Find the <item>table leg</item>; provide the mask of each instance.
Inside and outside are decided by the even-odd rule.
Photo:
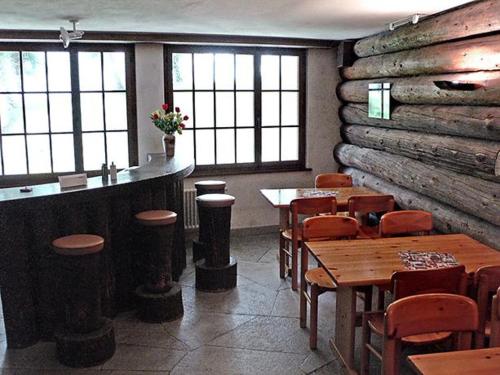
[[[348,374],[358,374],[354,367],[354,355],[355,333],[356,311],[356,293],[355,288],[351,287],[338,286],[336,293],[336,314],[335,318],[336,322],[335,329],[335,337],[329,341],[332,349],[336,351],[346,368]]]
[[[289,211],[288,207],[284,208],[279,208],[280,221],[279,225],[280,229],[280,238],[278,251],[276,255],[277,260],[280,264],[280,277],[282,278],[286,278],[285,274],[289,271],[288,270],[286,265],[288,265],[288,260],[286,260],[280,259],[281,246],[283,246],[283,244],[281,238],[281,232],[289,227]]]
[[[289,225],[289,211],[288,207],[284,208],[280,208],[279,210],[280,214],[280,230],[283,230],[288,229]]]

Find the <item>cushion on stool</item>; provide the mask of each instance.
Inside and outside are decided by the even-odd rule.
[[[76,234],[58,238],[51,243],[56,253],[61,255],[76,256],[91,254],[99,252],[103,249],[104,245],[104,239],[98,235],[84,234]]]
[[[199,181],[194,184],[194,185],[196,189],[201,188],[204,190],[218,190],[225,189],[226,185],[227,184],[223,181],[217,180],[207,180],[203,181]]]
[[[224,207],[228,207],[234,204],[236,198],[227,194],[205,194],[207,195],[202,195],[196,198],[198,204],[203,207],[212,207],[216,208]]]
[[[139,213],[135,215],[136,220],[141,224],[147,226],[160,226],[174,224],[177,219],[177,214],[174,212],[166,210],[150,210],[148,211],[144,211]]]

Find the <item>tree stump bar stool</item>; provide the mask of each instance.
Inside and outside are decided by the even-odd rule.
[[[135,215],[136,222],[142,226],[141,235],[147,251],[147,271],[145,277],[145,283],[136,289],[136,295],[138,299],[138,314],[141,321],[156,323],[175,320],[183,315],[182,291],[179,285],[172,281],[171,261],[173,245],[173,239],[177,214],[167,210],[151,210],[141,212]]]
[[[235,201],[235,197],[225,194],[205,194],[196,198],[197,202],[200,222],[200,229],[203,227],[207,234],[205,259],[196,262],[196,288],[201,291],[214,292],[224,291],[235,287],[237,280],[237,263],[235,258],[230,256],[230,233],[231,207]]]
[[[194,184],[196,189],[196,197],[206,194],[224,194],[226,190],[226,182],[217,180],[206,180],[204,181],[199,181]],[[207,233],[207,229],[199,225],[199,233],[198,240],[193,240],[193,262],[197,262],[199,260],[204,258],[205,250],[205,245],[207,242],[209,237],[209,233]]]
[[[115,351],[115,341],[112,321],[101,316],[101,310],[99,274],[100,254],[104,246],[104,240],[101,236],[86,234],[77,234],[56,239],[52,243],[54,251],[59,254],[58,261],[60,268],[60,280],[58,288],[63,299],[64,313],[65,318],[63,324],[55,330],[55,336],[57,355],[60,362],[71,367],[88,367],[100,364],[112,357]]]

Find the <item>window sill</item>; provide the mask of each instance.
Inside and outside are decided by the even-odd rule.
[[[258,166],[246,167],[235,167],[233,166],[226,168],[219,166],[197,166],[194,171],[189,177],[203,177],[218,176],[237,175],[254,174],[271,173],[294,172],[308,172],[312,171],[312,168],[307,168],[302,166],[294,165],[288,166],[264,166],[256,167]]]

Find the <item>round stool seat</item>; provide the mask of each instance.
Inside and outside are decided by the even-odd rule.
[[[177,214],[174,212],[166,210],[150,210],[148,211],[144,211],[139,213],[135,215],[136,220],[141,224],[147,226],[160,226],[174,224],[177,219]]]
[[[78,256],[96,253],[101,251],[104,246],[104,239],[98,235],[84,234],[76,234],[58,238],[59,239],[53,240],[52,245],[56,253],[61,255],[74,256]]]
[[[217,180],[205,180],[203,181],[199,181],[194,184],[196,189],[201,188],[206,191],[213,190],[218,190],[223,189],[227,186],[225,181]]]
[[[201,207],[211,207],[215,208],[228,207],[233,205],[235,201],[235,197],[227,194],[207,194],[199,196],[195,199]]]

